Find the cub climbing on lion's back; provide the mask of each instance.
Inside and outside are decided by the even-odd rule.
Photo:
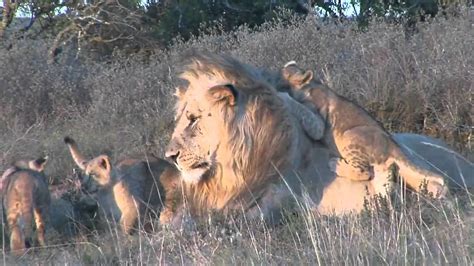
[[[399,173],[409,187],[417,191],[423,190],[426,181],[426,189],[435,197],[443,197],[447,191],[443,177],[436,173],[424,169],[411,162],[401,150],[398,145],[384,128],[360,106],[338,94],[314,78],[311,70],[304,71],[293,61],[286,64],[282,71],[282,77],[287,80],[290,85],[292,95],[297,99],[304,102],[320,114],[325,122],[325,131],[323,141],[339,156],[330,161],[330,168],[339,176],[361,181],[370,180],[376,178],[386,178],[389,174],[389,168],[394,162],[399,168]]]

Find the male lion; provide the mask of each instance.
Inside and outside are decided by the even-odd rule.
[[[280,85],[263,76],[261,72],[230,57],[203,53],[195,53],[190,55],[180,76],[188,84],[177,88],[176,95],[178,99],[175,116],[176,122],[175,128],[165,154],[168,159],[174,162],[181,173],[183,181],[183,193],[188,200],[190,212],[194,215],[199,215],[206,211],[215,210],[225,213],[232,210],[242,211],[249,217],[262,217],[270,221],[277,219],[283,207],[290,203],[295,203],[323,214],[334,214],[339,215],[363,210],[367,199],[379,194],[386,195],[395,180],[379,178],[358,181],[343,177],[337,177],[328,165],[333,152],[317,141],[306,130],[293,105],[287,102],[287,97],[283,97],[266,80],[270,81],[275,87]],[[433,151],[420,144],[424,139],[422,135],[396,138],[403,146],[403,152],[409,152],[410,160],[415,153],[423,156]],[[435,166],[448,157],[437,152],[440,156],[431,161]]]
[[[165,220],[169,220],[168,216],[172,215],[173,204],[172,200],[177,198],[176,194],[180,180],[179,172],[171,164],[164,160],[153,157],[147,158],[147,160],[127,159],[122,160],[113,167],[108,156],[102,155],[90,160],[86,160],[79,151],[77,144],[72,138],[66,137],[64,140],[68,146],[71,154],[75,162],[85,173],[85,177],[81,181],[86,190],[95,196],[99,206],[104,212],[105,217],[113,220],[119,222],[122,230],[125,234],[129,234],[138,221],[144,222],[148,215],[156,214],[163,205],[164,198],[170,198],[165,203],[165,209],[161,214],[161,219]],[[93,183],[91,179],[95,181],[97,185]]]
[[[37,241],[40,246],[45,246],[45,228],[49,221],[49,217],[50,195],[46,178],[42,172],[47,161],[47,157],[29,161],[23,160],[15,162],[12,167],[8,168],[1,177],[0,184],[0,190],[3,190],[3,214],[6,219],[9,232],[10,244],[10,249],[15,255],[19,255],[23,254],[23,250],[32,244],[33,222],[35,223],[37,236]]]
[[[390,166],[394,163],[399,167],[399,173],[410,188],[419,191],[423,188],[423,183],[427,183],[426,189],[435,197],[443,197],[447,191],[444,182],[443,175],[422,168],[411,162],[401,150],[399,146],[377,121],[368,114],[365,110],[354,103],[336,93],[315,79],[311,70],[305,71],[299,68],[294,62],[290,62],[282,69],[282,75],[290,84],[293,91],[297,93],[296,97],[302,97],[313,106],[314,110],[322,116],[326,124],[324,140],[331,150],[335,151],[338,157],[330,162],[331,168],[338,176],[358,180],[370,180],[380,176],[387,177]]]

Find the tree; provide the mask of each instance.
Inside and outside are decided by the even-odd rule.
[[[18,4],[17,0],[3,0],[2,15],[2,17],[0,27],[0,38],[3,38],[4,35],[6,30],[10,25],[11,24],[16,12],[17,8],[18,8]]]
[[[76,51],[77,58],[84,50],[100,56],[106,56],[110,55],[117,49],[135,51],[147,46],[151,39],[148,35],[147,25],[143,20],[144,13],[139,9],[138,2],[134,1],[110,0],[96,0],[87,5],[78,5],[64,16],[62,29],[55,36],[53,44],[50,50],[50,62],[54,62],[58,54],[60,54],[65,44],[74,43]]]
[[[218,20],[223,31],[230,31],[243,24],[254,27],[274,18],[280,9],[284,8],[301,15],[312,13],[317,9],[322,10],[325,16],[332,19],[345,17],[345,10],[349,6],[341,0],[179,0],[147,0],[146,4],[140,0],[3,0],[2,14],[0,28],[0,38],[5,36],[5,32],[19,9],[30,15],[30,22],[20,32],[26,32],[39,20],[41,33],[47,29],[55,36],[50,55],[53,62],[66,44],[73,44],[78,56],[84,50],[110,55],[116,50],[135,51],[148,47],[167,45],[177,36],[187,39],[191,36],[199,34],[203,25],[209,25]],[[417,20],[425,20],[425,16],[435,16],[438,12],[439,0],[349,0],[353,8],[359,3],[361,9],[356,15],[359,25],[363,27],[368,24],[372,17],[383,17],[393,21],[405,23],[408,32],[414,31]],[[443,0],[442,5],[452,2],[458,3],[465,0]]]
[[[398,0],[360,0],[360,13],[358,17],[359,21],[367,22],[367,18],[368,19],[373,16],[384,17],[405,17],[409,19],[417,16],[421,16],[423,21],[425,15],[434,16],[438,13],[438,0],[406,0],[402,1]]]
[[[183,0],[177,1],[149,0],[146,5],[147,12],[147,16],[155,19],[155,24],[154,31],[157,38],[164,40],[170,40],[175,36],[179,35],[185,39],[192,35],[198,34],[200,27],[203,23],[210,23],[217,20],[221,22],[224,30],[231,30],[243,24],[247,24],[251,27],[259,25],[275,16],[277,10],[281,8],[289,9],[300,14],[307,14],[310,9],[310,4],[306,5],[303,0],[242,0],[238,1],[226,0]]]

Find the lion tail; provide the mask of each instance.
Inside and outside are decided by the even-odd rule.
[[[399,174],[408,187],[416,191],[424,190],[423,186],[426,184],[426,188],[429,192],[433,193],[433,196],[437,198],[444,197],[447,192],[447,189],[445,185],[444,176],[421,167],[414,163],[409,160],[407,156],[403,153],[399,147],[398,147],[391,152],[391,157],[388,162],[388,166],[394,163],[398,166],[399,170]]]
[[[77,144],[74,139],[71,138],[67,136],[64,139],[64,141],[69,148],[69,150],[73,159],[78,166],[83,170],[85,170],[87,164],[87,160],[85,158],[80,152]]]

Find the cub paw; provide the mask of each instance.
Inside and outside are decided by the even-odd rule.
[[[449,191],[447,186],[444,185],[444,182],[441,183],[432,181],[430,183],[429,181],[426,188],[428,193],[431,194],[432,197],[436,199],[445,199]]]

